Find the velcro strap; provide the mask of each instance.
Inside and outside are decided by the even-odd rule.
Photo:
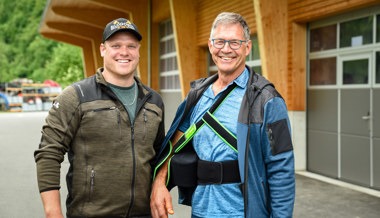
[[[202,160],[198,160],[197,176],[198,178],[198,185],[222,184],[231,183],[240,183],[240,176],[238,164],[237,160],[218,162],[214,162]]]

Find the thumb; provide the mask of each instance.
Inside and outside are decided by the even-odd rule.
[[[165,208],[166,206],[166,210],[169,214],[173,215],[174,214],[173,205],[172,207],[172,202],[170,201],[166,201]]]

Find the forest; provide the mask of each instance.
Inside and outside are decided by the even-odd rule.
[[[10,82],[15,79],[20,78],[26,78],[38,82],[42,82],[48,79],[55,81],[64,87],[74,82],[84,78],[82,58],[82,51],[80,47],[75,46],[59,42],[44,38],[38,33],[40,22],[43,16],[46,0],[19,0],[15,1],[5,0],[0,0],[0,83]]]

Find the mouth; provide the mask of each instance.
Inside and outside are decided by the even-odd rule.
[[[232,60],[233,59],[235,58],[233,57],[219,56],[219,58],[223,61],[227,61],[227,62]]]
[[[120,63],[128,63],[132,60],[126,59],[118,59],[117,62]]]

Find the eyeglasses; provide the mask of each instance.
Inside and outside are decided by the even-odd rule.
[[[231,49],[236,50],[240,48],[243,42],[247,42],[246,40],[242,40],[234,39],[230,40],[218,39],[212,39],[213,46],[218,49],[222,49],[225,45],[225,44],[227,41]]]

